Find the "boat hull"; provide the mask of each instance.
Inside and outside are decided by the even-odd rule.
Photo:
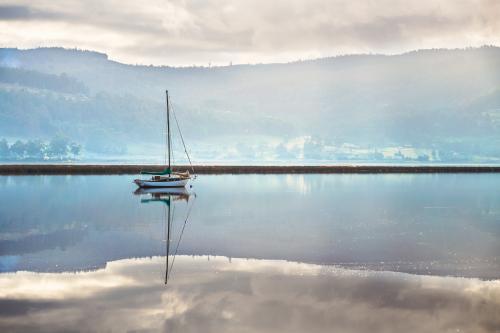
[[[190,179],[186,177],[186,179],[173,180],[165,181],[158,181],[144,180],[138,179],[134,180],[134,184],[135,182],[139,187],[144,188],[162,188],[173,187],[180,188],[185,187],[188,183]]]
[[[188,196],[192,194],[185,188],[187,187],[174,187],[166,188],[154,187],[150,188],[140,187],[133,193],[136,195],[144,195],[148,194],[155,195],[163,195],[184,196]]]

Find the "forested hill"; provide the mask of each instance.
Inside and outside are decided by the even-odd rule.
[[[494,163],[500,160],[500,47],[484,47],[461,50],[422,50],[394,56],[376,55],[354,55],[282,64],[242,65],[219,67],[196,67],[182,68],[128,65],[112,61],[104,54],[88,51],[45,48],[28,50],[0,49],[0,139],[5,138],[11,142],[18,139],[34,139],[49,140],[56,135],[65,136],[83,146],[83,151],[105,154],[155,155],[162,143],[164,90],[169,89],[178,116],[195,159],[202,161],[307,161],[386,161]]]

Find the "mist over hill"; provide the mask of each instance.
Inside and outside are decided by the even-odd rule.
[[[112,61],[102,53],[56,48],[43,48],[27,50],[0,49],[0,139],[5,138],[11,144],[18,140],[51,140],[55,136],[63,137],[82,146],[81,160],[116,158],[127,161],[161,162],[164,138],[164,90],[169,89],[175,111],[194,160],[200,163],[301,163],[348,162],[497,163],[500,159],[500,47],[483,47],[452,50],[423,50],[397,55],[353,55],[281,64],[240,65],[221,67],[187,67],[183,68],[127,65]],[[181,156],[178,145],[175,156]]]

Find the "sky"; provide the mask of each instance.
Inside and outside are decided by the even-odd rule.
[[[0,0],[0,47],[28,48],[50,46],[95,50],[106,53],[114,60],[132,64],[184,66],[199,65],[205,66],[250,63],[284,62],[347,54],[370,53],[394,54],[418,49],[475,47],[485,45],[500,45],[500,0],[292,0],[149,0],[144,2],[127,0],[15,0]]]

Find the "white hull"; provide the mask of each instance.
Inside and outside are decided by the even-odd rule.
[[[139,187],[134,193],[134,194],[139,195],[151,194],[153,195],[157,194],[162,195],[190,195],[190,192],[184,187],[174,187],[166,188],[154,187],[150,188],[144,187]]]
[[[145,180],[137,179],[133,181],[140,187],[158,188],[173,187],[185,187],[188,183],[190,179],[186,177],[186,179],[175,180],[163,181],[157,181]]]

